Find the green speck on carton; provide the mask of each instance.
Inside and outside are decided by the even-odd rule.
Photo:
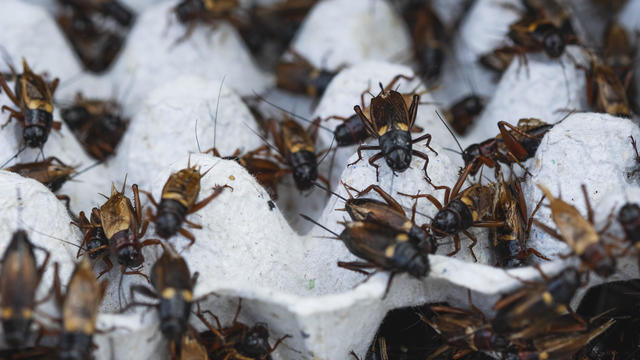
[[[308,290],[312,290],[315,286],[315,282],[316,280],[315,278],[310,280],[309,281],[308,286]]]

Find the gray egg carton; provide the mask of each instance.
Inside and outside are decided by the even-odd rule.
[[[286,334],[290,335],[273,354],[274,359],[349,359],[350,350],[363,356],[388,310],[440,301],[467,308],[467,290],[471,290],[474,304],[491,316],[491,307],[500,296],[541,275],[532,267],[509,270],[497,268],[486,230],[472,229],[479,241],[474,250],[479,262],[474,262],[467,248],[471,242],[463,236],[461,252],[452,257],[445,256],[454,246],[448,242],[429,258],[431,269],[427,277],[418,280],[405,274],[396,276],[388,295],[383,297],[389,274],[382,271],[363,283],[364,276],[338,267],[335,262],[355,259],[340,241],[328,239],[332,234],[302,221],[296,214],[303,212],[334,231],[341,231],[343,201],[317,189],[309,194],[298,193],[289,177],[279,189],[281,196],[275,208],[269,207],[267,192],[237,163],[200,153],[214,145],[224,155],[261,146],[256,123],[240,97],[272,88],[275,78],[257,68],[233,27],[223,24],[213,29],[199,25],[185,42],[174,43],[186,30],[179,23],[167,23],[173,1],[156,4],[149,1],[129,2],[142,11],[116,64],[110,72],[100,77],[84,74],[49,14],[42,8],[15,0],[0,2],[2,30],[0,41],[17,64],[25,56],[36,72],[46,71],[63,79],[55,98],[68,103],[79,89],[87,96],[118,96],[132,122],[115,157],[68,183],[58,193],[70,195],[72,209],[88,211],[104,202],[99,193],[109,194],[112,182],[119,188],[127,175],[127,184],[135,183],[158,198],[168,175],[192,163],[210,170],[202,180],[200,197],[208,195],[214,186],[227,184],[234,187],[188,218],[204,228],[191,230],[197,240],[191,248],[184,237],[169,239],[199,278],[194,292],[202,307],[217,314],[225,325],[230,323],[240,298],[244,299],[240,320],[246,323],[267,322],[272,341]],[[519,117],[536,117],[553,124],[563,117],[554,110],[585,108],[584,74],[564,55],[560,61],[549,61],[543,54],[529,56],[526,70],[513,63],[497,84],[472,59],[496,45],[515,15],[489,0],[478,0],[465,18],[453,45],[457,50],[444,70],[445,86],[422,96],[415,123],[431,134],[436,155],[419,143],[414,146],[430,156],[428,172],[434,184],[453,186],[462,162],[460,156],[445,149],[458,147],[435,113],[442,106],[471,91],[456,66],[464,66],[473,75],[476,91],[492,99],[468,136],[460,138],[463,146],[497,135],[497,121],[517,122]],[[399,63],[410,57],[410,38],[401,20],[384,1],[324,0],[311,11],[291,46],[316,65],[340,70],[313,111],[297,108],[293,97],[282,97],[284,108],[314,116],[350,116],[363,90],[370,86],[374,94],[397,74],[414,75],[410,67]],[[633,121],[595,113],[576,113],[563,120],[545,136],[535,157],[524,163],[532,174],[522,185],[527,204],[535,204],[542,196],[535,184],[542,184],[586,214],[580,185],[586,184],[598,227],[603,226],[609,213],[640,195],[637,182],[626,175],[637,163],[628,136],[640,139],[640,130]],[[33,242],[50,250],[53,260],[59,263],[64,284],[72,271],[82,234],[71,225],[64,206],[40,183],[0,170],[0,253],[4,250],[16,228],[25,228]],[[140,276],[121,276],[117,267],[104,276],[110,282],[99,319],[99,328],[105,331],[95,335],[95,359],[167,359],[167,345],[160,332],[155,309],[138,308],[123,314],[118,311],[129,301],[129,286],[145,282]],[[359,189],[376,182],[375,169],[364,160],[348,167],[357,157],[354,147],[338,149],[333,161],[324,160],[320,171],[332,174],[331,187],[342,196],[347,195],[339,181]],[[415,157],[408,171],[394,175],[382,160],[378,184],[409,210],[414,201],[397,193],[430,193],[442,201],[443,191],[435,191],[424,181],[423,160]],[[74,165],[92,163],[65,125],[61,132],[53,131],[43,151]],[[529,245],[554,260],[540,264],[549,276],[578,261],[559,257],[569,251],[566,245],[534,228]],[[19,145],[20,128],[15,122],[0,132],[0,154],[14,154]],[[636,254],[618,260],[618,271],[606,281],[638,277]],[[425,199],[418,201],[416,223],[425,224],[438,210]],[[146,273],[158,256],[161,249],[144,248]],[[332,134],[321,129],[317,147],[324,150],[331,145]],[[606,280],[593,275],[574,300],[574,306],[588,288]],[[549,209],[543,206],[535,218],[553,227]],[[46,293],[52,280],[52,267],[48,267],[38,297]],[[426,87],[416,81],[399,83],[399,92]],[[32,161],[39,153],[29,149],[19,155],[17,161]],[[583,59],[580,48],[568,48],[574,58]],[[50,302],[42,310],[60,316]],[[615,223],[610,232],[622,238],[622,231]],[[190,323],[202,330],[202,324],[193,316]],[[627,26],[639,28],[628,15]],[[11,104],[0,94],[0,105]],[[323,122],[332,129],[339,121]],[[637,7],[640,1],[630,1],[628,7]]]

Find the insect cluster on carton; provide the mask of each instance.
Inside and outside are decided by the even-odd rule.
[[[388,83],[373,79],[379,89],[363,88],[359,103],[353,103],[353,113],[307,119],[271,102],[269,92],[305,97],[315,105],[345,65],[332,68],[317,65],[290,45],[316,0],[285,0],[269,5],[228,0],[180,0],[166,15],[184,31],[172,46],[188,41],[199,26],[215,29],[224,21],[234,27],[262,68],[273,74],[275,88],[246,99],[262,132],[251,132],[265,144],[248,150],[241,143],[233,153],[221,153],[214,142],[203,154],[238,163],[268,191],[270,211],[276,208],[279,192],[288,187],[301,203],[311,191],[337,198],[346,213],[337,230],[305,214],[300,215],[340,241],[357,260],[335,259],[335,266],[364,275],[364,282],[379,272],[389,272],[383,299],[394,292],[393,278],[401,273],[418,280],[431,276],[433,254],[454,256],[465,249],[478,262],[475,250],[487,237],[479,237],[474,228],[488,228],[488,247],[493,251],[494,266],[506,269],[531,266],[541,273],[538,281],[521,280],[519,288],[501,296],[488,314],[475,307],[469,290],[467,309],[443,302],[390,311],[365,353],[344,355],[359,359],[482,359],[494,357],[515,360],[544,359],[631,359],[640,356],[640,337],[624,334],[638,328],[640,296],[637,282],[609,283],[591,289],[577,310],[571,304],[592,275],[608,279],[617,273],[619,258],[636,255],[640,267],[640,202],[633,198],[609,215],[605,226],[597,226],[587,186],[581,185],[587,212],[578,211],[575,199],[567,199],[549,190],[550,184],[535,184],[544,195],[536,202],[527,202],[522,186],[531,175],[529,159],[534,158],[546,135],[562,120],[503,116],[489,134],[496,135],[462,148],[456,136],[471,133],[490,99],[473,91],[459,95],[441,112],[431,114],[459,145],[460,166],[446,170],[457,177],[456,183],[435,183],[428,171],[440,154],[432,146],[446,142],[415,123],[425,94],[438,88],[447,62],[454,55],[450,45],[459,28],[459,21],[443,22],[431,1],[405,0],[391,2],[411,38],[410,61],[416,74],[398,74]],[[57,194],[83,238],[77,245],[77,265],[64,288],[58,273],[59,264],[49,262],[49,251],[30,242],[30,228],[16,227],[2,258],[0,273],[0,320],[6,345],[0,357],[13,359],[44,356],[66,359],[92,359],[100,305],[109,284],[101,278],[117,264],[120,276],[136,276],[146,283],[117,289],[129,297],[120,312],[143,306],[157,312],[160,332],[168,344],[165,353],[173,359],[271,359],[294,333],[274,337],[266,323],[246,324],[238,320],[242,298],[230,324],[222,324],[215,309],[202,308],[203,298],[193,292],[199,279],[216,275],[193,272],[183,251],[201,241],[197,235],[209,219],[194,215],[210,204],[243,201],[228,182],[205,188],[202,179],[217,170],[190,161],[168,176],[160,194],[131,183],[129,196],[126,177],[114,179],[107,195],[93,194],[100,205],[89,209],[71,209],[69,194]],[[13,105],[2,106],[3,128],[12,121],[18,122],[18,146],[1,168],[42,183],[52,192],[61,192],[64,184],[117,156],[131,121],[119,99],[77,96],[67,101],[53,101],[60,82],[40,66],[37,58],[21,59],[21,70],[4,54],[11,73],[0,73],[0,95]],[[632,79],[636,70],[635,37],[613,19],[605,28],[597,47],[580,36],[577,15],[560,0],[520,0],[517,15],[500,46],[477,57],[477,63],[500,77],[514,60],[526,68],[530,54],[541,53],[551,62],[567,54],[569,45],[583,49],[588,61],[581,63],[571,57],[585,77],[586,109],[556,109],[560,112],[593,111],[629,118],[637,115],[637,90]],[[104,73],[116,61],[137,15],[120,0],[57,0],[56,21],[86,71]],[[369,166],[375,169],[376,180],[361,190],[343,182],[336,185],[324,161],[333,157],[338,147],[354,149],[354,160],[346,167]],[[556,274],[546,274],[540,266],[555,257],[528,243],[534,228],[567,245],[573,264]],[[48,140],[64,126],[94,163],[76,164],[47,151]],[[38,318],[42,301],[35,296],[47,267],[54,267],[55,277],[48,297],[56,302],[59,316],[47,324]],[[423,180],[414,193],[395,192],[380,181],[381,168],[399,182],[417,164]],[[591,300],[597,292],[631,294],[627,300]],[[588,6],[613,14],[622,6],[593,0]],[[19,155],[28,148],[40,149],[36,158],[25,161]],[[153,247],[159,255],[150,269],[143,266]],[[551,222],[543,222],[536,214],[543,207],[550,209]],[[319,139],[318,132],[328,132],[332,140],[328,146]],[[634,137],[625,138],[640,164]],[[433,207],[433,217],[417,216],[424,207]],[[417,80],[422,84],[412,89],[399,87]],[[621,228],[624,236],[613,236],[611,225]],[[453,250],[444,254],[441,247],[452,244]],[[37,261],[36,251],[45,253],[44,261]],[[332,128],[327,120],[340,120]]]

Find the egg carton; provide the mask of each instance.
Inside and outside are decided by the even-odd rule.
[[[43,8],[15,0],[0,3],[3,29],[0,42],[18,65],[21,57],[27,58],[36,72],[46,71],[63,79],[56,98],[59,103],[69,102],[78,90],[90,96],[118,96],[132,122],[114,157],[65,185],[58,193],[70,195],[72,209],[87,211],[103,202],[98,193],[109,194],[113,182],[117,188],[134,183],[158,197],[168,176],[192,163],[210,171],[201,179],[201,198],[218,184],[232,187],[188,219],[204,227],[191,230],[197,240],[190,248],[186,239],[178,236],[169,240],[185,258],[192,273],[200,273],[194,294],[202,308],[216,313],[224,324],[230,324],[239,300],[243,299],[240,322],[269,324],[272,345],[281,336],[290,335],[272,355],[274,359],[350,359],[350,351],[364,355],[385,315],[392,309],[440,302],[468,308],[467,293],[470,289],[475,305],[490,316],[493,303],[528,280],[540,279],[539,271],[530,267],[507,270],[497,268],[486,230],[472,229],[479,242],[474,248],[478,262],[470,255],[469,240],[463,237],[461,250],[454,257],[445,256],[454,246],[445,242],[435,255],[429,255],[430,273],[421,280],[402,274],[395,277],[388,295],[384,297],[389,274],[382,271],[364,282],[364,276],[338,267],[335,262],[357,259],[332,234],[296,216],[303,212],[336,233],[341,231],[343,200],[318,189],[304,193],[296,191],[290,178],[280,188],[281,197],[273,207],[267,192],[237,163],[202,153],[214,145],[224,155],[261,146],[257,125],[241,97],[263,92],[274,84],[273,77],[257,68],[233,27],[223,24],[214,29],[199,25],[184,42],[175,43],[186,29],[168,17],[173,1],[143,6],[125,48],[111,71],[100,77],[84,74],[50,15]],[[554,62],[542,55],[529,56],[526,70],[515,61],[497,83],[479,68],[474,68],[482,94],[492,98],[470,135],[460,138],[463,146],[497,135],[497,121],[516,122],[519,117],[538,117],[549,123],[558,123],[544,138],[535,156],[524,163],[531,173],[522,185],[527,204],[535,204],[542,196],[535,184],[542,184],[587,214],[580,186],[585,183],[598,226],[603,226],[609,213],[638,196],[638,182],[627,174],[638,165],[628,136],[640,139],[640,130],[632,120],[592,113],[575,113],[562,120],[562,110],[585,109],[584,75],[566,55]],[[364,89],[373,92],[399,74],[414,76],[410,66],[397,63],[410,52],[409,36],[400,18],[385,1],[324,0],[312,10],[291,46],[317,66],[340,70],[309,117],[350,116]],[[4,251],[15,229],[24,228],[34,243],[48,249],[59,266],[65,284],[75,263],[82,234],[72,226],[65,208],[47,188],[37,182],[0,170],[0,252]],[[140,276],[124,276],[115,268],[104,276],[109,283],[98,321],[100,332],[94,336],[96,359],[167,359],[167,344],[160,331],[155,309],[137,308],[122,314],[119,310],[130,301],[128,287],[146,282]],[[428,193],[442,201],[442,191],[436,191],[424,181],[423,160],[415,157],[407,171],[394,174],[382,160],[379,177],[365,159],[354,165],[356,147],[348,147],[323,160],[320,172],[332,175],[331,187],[338,195],[347,196],[340,182],[361,190],[375,182],[410,210],[414,201],[397,193]],[[437,155],[419,143],[414,146],[429,155],[428,173],[434,184],[454,185],[463,162],[459,155],[447,150],[458,146],[435,112],[469,88],[451,64],[445,65],[443,77],[462,80],[421,96],[416,124],[434,137],[431,143]],[[475,38],[491,39],[497,29],[476,30],[490,19],[499,19],[503,37],[510,20],[508,11],[487,0],[477,0],[462,24],[454,45],[460,49]],[[60,132],[53,131],[42,153],[56,156],[75,166],[93,164],[65,125]],[[551,276],[577,261],[559,256],[570,251],[567,246],[534,228],[528,245],[554,260],[541,263],[543,271]],[[15,122],[0,132],[0,153],[13,155],[19,147],[20,126]],[[606,281],[637,278],[636,255],[618,259],[618,271]],[[438,210],[425,199],[418,201],[416,223],[428,223]],[[159,248],[146,247],[143,271],[148,271],[161,252]],[[399,92],[429,88],[417,80],[399,82]],[[332,146],[332,133],[321,129],[317,145],[321,150]],[[587,289],[606,280],[593,275],[572,302],[575,307]],[[54,274],[48,267],[37,297],[47,294]],[[32,161],[40,152],[29,149],[19,154],[16,161]],[[542,207],[535,218],[553,227],[548,208]],[[489,49],[495,41],[489,41],[470,52],[477,54]],[[281,105],[295,111],[295,103],[287,97]],[[48,302],[43,309],[56,315],[55,305]],[[321,123],[330,130],[340,122],[333,120]],[[190,322],[200,330],[204,327],[193,315]],[[571,48],[572,57],[580,59],[581,49]],[[622,230],[614,224],[612,233],[622,238]],[[0,95],[0,105],[10,105],[6,97]],[[457,63],[468,61],[456,52]]]

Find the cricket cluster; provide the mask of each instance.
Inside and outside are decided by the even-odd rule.
[[[262,131],[263,146],[222,155],[215,146],[202,153],[237,162],[265,188],[273,201],[277,201],[280,180],[291,176],[299,192],[324,191],[343,200],[347,217],[339,234],[305,215],[301,215],[340,239],[358,261],[338,261],[336,266],[370,276],[379,272],[390,273],[384,296],[393,291],[393,276],[404,273],[419,279],[430,276],[429,256],[445,243],[454,241],[452,256],[459,252],[464,242],[475,260],[476,237],[470,230],[475,227],[488,228],[498,268],[536,266],[543,280],[527,282],[495,303],[491,317],[474,306],[469,292],[469,310],[444,304],[428,304],[408,311],[411,326],[393,325],[394,319],[384,320],[364,359],[477,359],[495,357],[512,360],[549,359],[632,359],[640,357],[640,285],[636,282],[603,285],[602,294],[618,294],[627,301],[593,300],[575,311],[570,307],[575,294],[592,273],[606,279],[617,272],[617,259],[632,253],[640,257],[640,202],[629,201],[598,230],[586,186],[581,186],[588,213],[582,214],[574,206],[547,190],[548,184],[537,184],[544,195],[536,204],[527,203],[520,184],[531,174],[523,162],[534,157],[544,137],[556,125],[549,119],[526,118],[497,122],[496,136],[460,149],[463,165],[454,184],[434,184],[429,174],[429,160],[439,155],[429,144],[439,141],[415,124],[421,97],[426,91],[398,92],[398,81],[419,79],[437,85],[456,26],[444,26],[429,1],[401,0],[392,2],[411,33],[416,76],[398,74],[375,94],[365,88],[350,117],[335,116],[310,120],[283,110],[279,118],[265,114],[255,103],[267,103],[262,93],[246,99]],[[35,299],[50,253],[29,241],[29,229],[16,229],[2,259],[0,274],[0,319],[8,349],[0,354],[11,359],[38,358],[91,359],[97,317],[107,284],[98,280],[116,264],[123,276],[140,276],[150,284],[129,287],[130,300],[120,311],[140,306],[156,308],[169,356],[175,359],[271,359],[271,354],[289,335],[270,340],[267,324],[248,325],[238,321],[241,299],[231,325],[222,325],[213,309],[202,309],[193,291],[198,279],[169,239],[184,236],[190,246],[198,240],[190,230],[203,228],[188,217],[233,189],[228,183],[201,190],[201,180],[210,170],[188,162],[185,167],[169,176],[158,199],[133,183],[131,197],[114,185],[102,205],[76,213],[71,209],[68,195],[56,195],[65,203],[73,224],[83,233],[82,243],[76,244],[78,262],[64,292],[56,263],[50,295],[61,310],[55,326],[41,324],[37,317],[42,300]],[[54,120],[54,94],[60,81],[35,73],[24,58],[21,72],[8,60],[10,73],[0,74],[1,93],[14,104],[1,109],[22,126],[20,147],[1,169],[39,181],[55,193],[66,183],[113,156],[129,122],[117,100],[85,98],[79,93],[72,104],[60,107],[61,122]],[[613,20],[605,30],[598,49],[587,47],[575,30],[575,17],[559,0],[522,0],[521,18],[509,27],[508,43],[478,58],[479,63],[500,75],[514,59],[527,67],[526,54],[544,51],[551,61],[563,55],[568,44],[582,47],[589,58],[588,65],[575,64],[586,73],[589,110],[629,118],[637,111],[633,71],[635,50],[625,29]],[[293,49],[286,49],[315,0],[284,0],[271,5],[242,6],[238,0],[181,0],[167,15],[184,26],[185,33],[177,42],[187,41],[196,27],[226,21],[234,26],[260,64],[274,72],[278,89],[318,99],[339,70],[320,69]],[[116,58],[136,15],[116,0],[59,0],[58,23],[88,72],[105,71]],[[400,178],[416,158],[422,159],[425,191],[412,194],[396,193],[413,201],[412,209],[403,207],[400,201],[376,182],[361,190],[344,183],[348,198],[331,191],[331,175],[320,172],[319,165],[337,147],[357,146],[357,158],[349,167],[365,159],[379,174],[380,167],[387,167]],[[95,163],[80,171],[55,156],[37,158],[32,162],[11,164],[26,147],[43,150],[51,131],[60,129],[66,125]],[[534,226],[567,245],[580,264],[549,277],[537,265],[551,259],[526,243]],[[436,115],[452,134],[465,135],[488,100],[470,92]],[[425,223],[416,222],[418,202],[429,201],[438,211]],[[143,269],[145,247],[161,247],[161,255],[149,271]],[[622,3],[593,1],[592,6],[614,17]],[[334,140],[328,149],[319,150],[316,141],[319,131],[331,131]],[[549,206],[554,226],[548,226],[534,218],[540,206]],[[612,222],[618,222],[626,237],[618,239],[607,230]],[[190,322],[193,313],[205,330],[200,332]],[[333,129],[322,124],[331,118],[342,122]],[[635,151],[639,170],[640,160],[634,137],[627,138]],[[31,341],[34,321],[39,331],[34,347]],[[35,251],[47,254],[41,263],[36,260]],[[147,230],[151,222],[156,236],[149,237]],[[98,273],[93,269],[98,261],[105,265]],[[152,204],[144,209],[141,194]],[[442,201],[431,194],[442,191]],[[39,341],[58,337],[44,345]]]

